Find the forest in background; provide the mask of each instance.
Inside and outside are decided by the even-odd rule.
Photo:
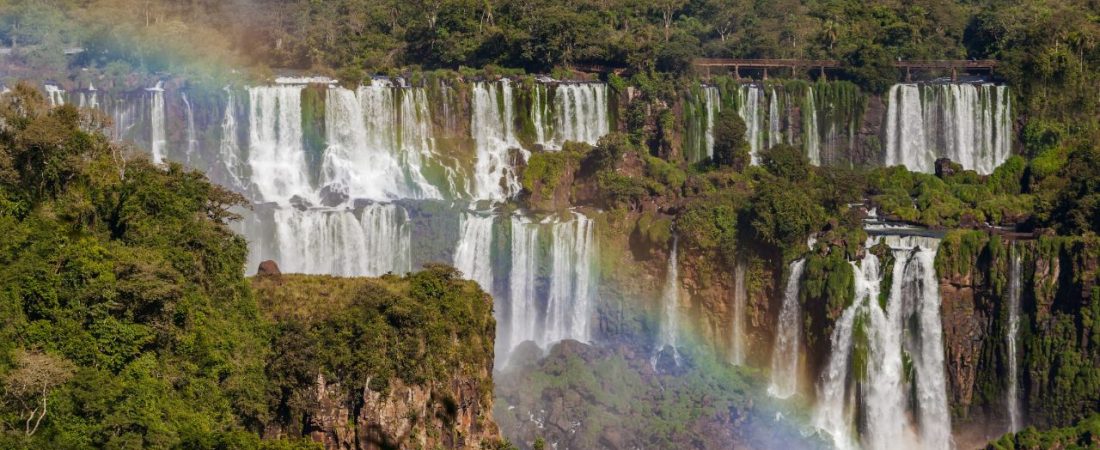
[[[625,82],[640,89],[643,104],[672,104],[685,87],[697,83],[688,64],[694,56],[842,59],[848,68],[838,75],[873,93],[899,80],[891,63],[897,59],[992,58],[1001,61],[996,74],[1016,95],[1018,155],[988,179],[965,173],[944,178],[888,168],[871,174],[812,168],[790,147],[766,154],[765,167],[732,175],[727,164],[703,170],[670,166],[641,144],[661,139],[643,126],[630,129],[631,137],[611,136],[591,156],[637,154],[646,160],[646,176],[634,180],[606,175],[598,180],[612,205],[626,209],[653,196],[686,197],[681,226],[685,244],[721,254],[740,231],[715,227],[749,211],[748,232],[779,248],[793,247],[830,219],[843,224],[843,201],[866,194],[917,200],[918,210],[942,227],[989,200],[983,192],[1022,203],[1041,225],[1066,236],[1100,232],[1100,173],[1097,154],[1100,57],[1100,4],[1090,1],[887,1],[870,6],[859,1],[383,1],[0,1],[0,43],[13,51],[1,61],[9,78],[64,79],[85,68],[125,77],[142,73],[215,78],[236,70],[260,76],[285,69],[331,74],[346,80],[361,80],[371,74],[467,67],[486,72],[568,73],[570,66],[593,64],[631,69]],[[224,230],[225,205],[238,201],[176,166],[165,173],[139,161],[129,163],[126,177],[113,176],[120,161],[101,138],[81,131],[82,116],[70,108],[47,112],[38,104],[5,103],[4,158],[0,158],[0,220],[10,238],[3,253],[5,289],[0,295],[2,368],[9,376],[21,367],[37,367],[70,382],[52,393],[51,415],[37,441],[7,436],[11,445],[46,442],[91,445],[277,446],[257,441],[256,428],[283,401],[278,392],[265,392],[263,362],[252,351],[265,345],[269,330],[240,329],[258,317],[239,273],[244,244]],[[9,398],[2,420],[17,424],[25,413]],[[164,236],[190,236],[182,248]],[[42,147],[60,151],[35,154]]]

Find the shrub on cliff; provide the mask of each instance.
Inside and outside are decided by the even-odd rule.
[[[786,144],[778,144],[760,153],[761,163],[769,172],[778,177],[789,181],[796,182],[808,180],[812,174],[810,162],[802,150]]]
[[[746,127],[744,121],[734,108],[723,109],[718,115],[714,128],[714,161],[718,166],[731,167],[735,170],[741,171],[750,164],[749,145],[746,140]]]

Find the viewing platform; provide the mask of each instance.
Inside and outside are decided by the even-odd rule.
[[[712,68],[732,69],[733,74],[736,78],[740,78],[740,69],[763,70],[763,79],[768,79],[768,69],[787,69],[792,71],[817,69],[822,77],[826,76],[826,69],[832,70],[841,69],[845,66],[841,61],[833,60],[785,59],[741,59],[719,58],[698,58],[692,61],[696,68],[703,69],[705,75],[709,77]],[[904,68],[906,81],[911,81],[913,71],[934,70],[951,71],[952,81],[957,81],[959,72],[967,73],[985,71],[991,75],[999,62],[993,60],[899,60],[892,64],[900,70]]]

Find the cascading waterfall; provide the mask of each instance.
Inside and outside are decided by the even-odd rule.
[[[479,283],[483,290],[491,292],[493,288],[493,275],[491,251],[494,217],[490,215],[483,215],[473,212],[465,212],[460,219],[460,239],[456,247],[454,255],[454,264],[466,277]]]
[[[189,164],[197,149],[198,143],[196,135],[194,115],[192,106],[185,92],[180,95],[186,109],[187,130],[187,140],[186,159]]]
[[[595,303],[596,274],[595,265],[597,250],[593,221],[580,213],[572,213],[568,218],[550,217],[540,222],[533,222],[525,217],[516,215],[511,218],[511,255],[512,265],[509,277],[508,353],[523,341],[533,341],[541,348],[546,349],[565,338],[586,342],[591,340],[591,320]],[[545,293],[538,289],[540,273],[549,273],[548,288]],[[540,242],[548,236],[550,240],[546,255],[540,251]]]
[[[740,102],[739,114],[744,121],[746,126],[746,133],[745,137],[749,144],[751,160],[752,164],[759,164],[759,153],[763,148],[762,111],[760,105],[763,92],[762,88],[753,84],[741,85],[740,92]]]
[[[989,174],[1011,154],[1012,126],[1010,118],[1011,102],[1007,87],[990,84],[943,84],[931,85],[897,84],[888,91],[884,152],[886,165],[903,165],[913,171],[932,172],[936,158],[944,157],[982,174]]]
[[[472,95],[471,131],[475,142],[476,158],[472,192],[474,198],[497,201],[503,201],[513,196],[520,188],[519,182],[511,161],[510,149],[520,149],[521,156],[526,159],[526,152],[519,143],[514,133],[514,98],[511,82],[506,79],[497,83],[479,82],[474,84]]]
[[[345,276],[377,276],[390,272],[402,274],[411,270],[411,230],[405,210],[398,205],[373,203],[356,210],[344,209],[303,209],[285,207],[270,210],[271,218],[256,221],[258,229],[246,229],[244,233],[252,239],[253,249],[251,260],[252,267],[265,259],[273,259],[279,262],[283,271],[290,273],[326,274]]]
[[[152,159],[154,163],[160,163],[164,160],[167,141],[166,136],[165,123],[166,117],[164,95],[164,91],[160,82],[155,87],[147,89],[150,95],[150,146],[152,154]]]
[[[303,136],[301,114],[301,96],[304,85],[279,85],[249,88],[249,141],[248,164],[251,170],[252,181],[260,198],[257,200],[286,203],[294,196],[313,199],[313,190],[309,181],[306,157],[303,145]]]
[[[589,218],[576,213],[572,221],[559,222],[552,224],[551,275],[547,307],[544,342],[549,343],[570,339],[586,342],[590,341],[590,328],[589,323],[592,313],[594,288],[593,277],[593,262],[595,258],[594,224]]]
[[[1008,308],[1009,318],[1006,336],[1008,367],[1008,386],[1006,390],[1006,402],[1009,419],[1009,427],[1007,431],[1011,433],[1019,431],[1022,425],[1019,402],[1018,379],[1017,343],[1019,328],[1020,299],[1022,290],[1021,269],[1022,263],[1020,254],[1016,254],[1011,258],[1010,276],[1008,288]]]
[[[779,316],[776,341],[773,349],[771,369],[771,382],[768,388],[768,393],[774,397],[783,399],[788,398],[796,393],[798,388],[801,332],[801,307],[799,297],[799,288],[802,274],[805,264],[805,259],[799,259],[789,264],[789,275]]]
[[[524,341],[539,341],[539,303],[536,288],[538,269],[538,241],[539,229],[537,224],[524,217],[516,215],[511,217],[511,268],[509,276],[510,288],[509,343],[507,347],[509,351]]]
[[[422,172],[423,159],[431,155],[431,128],[426,96],[422,88],[396,88],[387,80],[376,79],[368,86],[363,86],[354,91],[339,87],[329,87],[325,107],[327,147],[323,159],[320,184],[330,191],[339,193],[349,199],[393,200],[407,198],[443,198],[438,189],[427,181]]]
[[[554,113],[556,120],[555,147],[559,147],[566,141],[582,142],[594,145],[603,136],[608,133],[609,129],[607,102],[607,85],[600,83],[567,83],[556,86],[554,104]]]
[[[746,310],[747,306],[747,288],[745,276],[745,263],[739,262],[735,265],[734,272],[734,285],[732,315],[733,315],[732,326],[732,342],[731,346],[732,352],[731,362],[736,365],[743,365],[745,361]]]
[[[858,315],[863,322],[871,301],[877,301],[880,295],[882,276],[879,269],[879,260],[874,254],[868,251],[859,265],[852,263],[854,278],[854,299],[852,305],[845,309],[835,324],[830,340],[831,346],[830,356],[819,385],[817,402],[811,419],[814,426],[832,437],[834,445],[841,450],[858,448],[858,439],[853,434],[855,430],[856,397],[857,393],[851,386],[849,374],[851,353],[853,349],[853,333]]]
[[[820,384],[813,419],[814,426],[830,435],[838,448],[894,449],[943,449],[952,447],[950,419],[948,414],[943,357],[939,287],[934,268],[935,255],[939,242],[931,238],[886,236],[868,241],[868,250],[860,266],[854,266],[856,293],[855,301],[842,313],[831,338],[832,352]],[[882,303],[879,261],[870,249],[880,242],[888,245],[894,260],[889,294]]]

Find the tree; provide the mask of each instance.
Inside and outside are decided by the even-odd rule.
[[[15,369],[6,375],[3,382],[5,396],[17,402],[21,411],[20,418],[24,420],[24,432],[26,436],[32,436],[38,430],[41,423],[48,412],[49,396],[58,387],[64,384],[72,378],[75,367],[72,363],[65,359],[43,353],[18,350],[14,356]]]
[[[742,170],[750,164],[749,144],[746,140],[746,125],[735,109],[728,108],[723,110],[718,114],[714,131],[714,161],[717,165],[731,167],[738,171]]]
[[[802,150],[787,144],[777,144],[777,145],[761,153],[761,163],[769,172],[778,177],[794,182],[798,182],[808,179],[811,170],[809,161]]]

